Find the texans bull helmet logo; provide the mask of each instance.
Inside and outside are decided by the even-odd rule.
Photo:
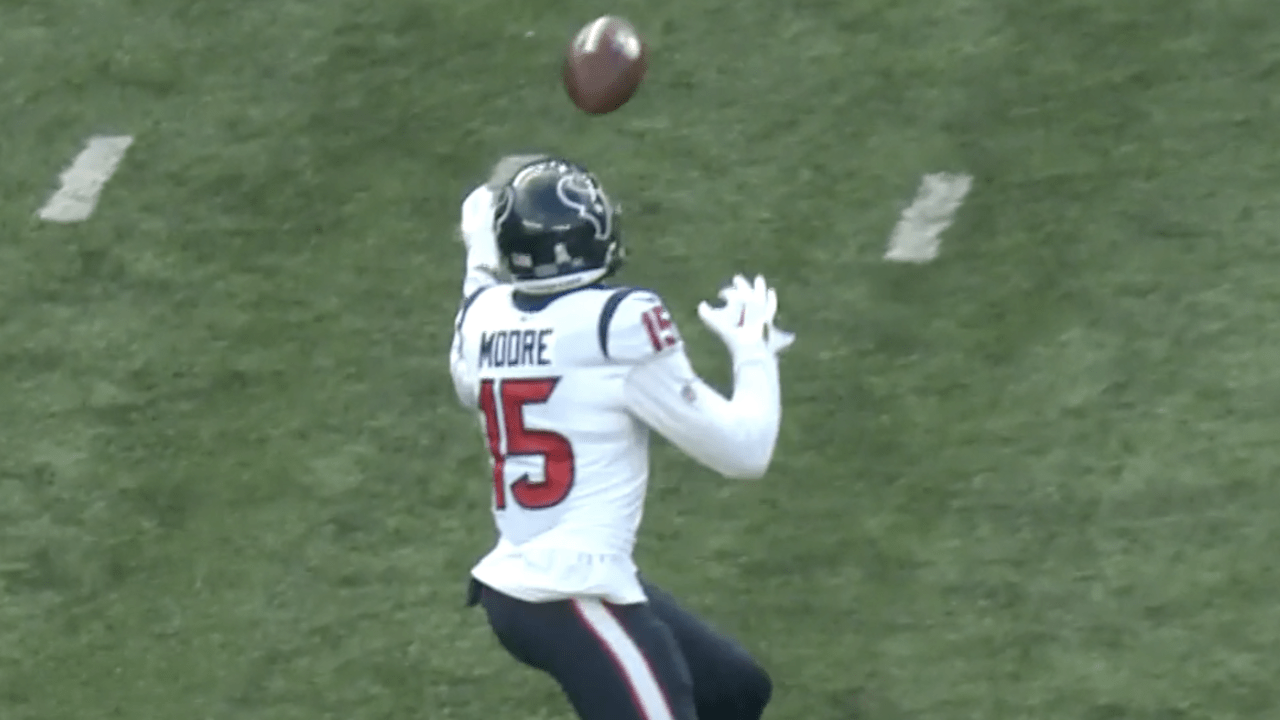
[[[559,178],[556,189],[559,199],[568,207],[576,211],[579,217],[590,223],[594,228],[596,238],[602,240],[610,238],[612,234],[613,210],[608,198],[591,177],[581,173],[570,173]]]

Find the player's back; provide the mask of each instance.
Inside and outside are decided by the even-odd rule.
[[[547,298],[514,295],[510,286],[499,285],[483,291],[469,304],[461,320],[462,353],[479,387],[478,403],[494,468],[494,516],[503,541],[515,547],[630,555],[642,514],[648,475],[648,429],[625,409],[624,380],[640,343],[649,344],[639,319],[644,308],[660,303],[653,294],[594,285]]]

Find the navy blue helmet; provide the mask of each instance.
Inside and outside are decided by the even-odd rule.
[[[516,290],[532,294],[551,294],[598,282],[616,271],[625,260],[619,225],[620,213],[607,196],[597,178],[585,167],[560,158],[537,159],[519,169],[497,192],[495,202],[495,231],[500,258]]]

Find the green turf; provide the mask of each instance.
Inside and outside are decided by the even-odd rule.
[[[706,375],[724,382],[726,358],[691,310],[734,271],[767,271],[799,342],[784,360],[785,427],[769,480],[729,483],[660,446],[640,556],[647,573],[743,640],[776,675],[772,720],[1223,720],[1272,718],[1280,709],[1279,448],[1280,340],[1274,315],[1280,296],[1280,164],[1274,151],[1280,32],[1266,0],[859,0],[624,0],[607,8],[580,0],[0,1],[0,418],[0,718],[7,720],[569,719],[568,708],[547,679],[513,664],[461,599],[467,567],[492,541],[483,450],[474,422],[454,406],[444,358],[463,258],[450,239],[459,200],[498,154],[536,147],[569,154],[594,166],[627,207],[632,281],[662,289]],[[627,13],[651,41],[651,77],[633,104],[605,119],[576,115],[557,86],[560,52],[575,27],[603,11]],[[935,265],[899,268],[879,260],[891,226],[924,172],[970,171],[975,186]],[[57,227],[34,220],[60,169],[93,132],[133,133],[138,139],[89,223]]]

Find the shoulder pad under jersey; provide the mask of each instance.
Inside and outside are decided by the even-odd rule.
[[[664,303],[657,293],[643,288],[618,288],[606,299],[600,315],[598,333],[601,353],[609,360],[618,363],[636,363],[680,346],[682,342],[679,332]]]

